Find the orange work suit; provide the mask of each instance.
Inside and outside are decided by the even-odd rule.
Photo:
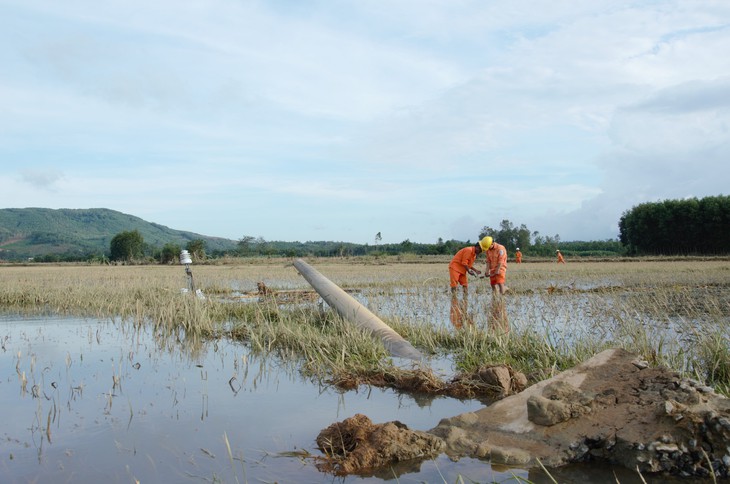
[[[562,253],[558,252],[557,255],[557,263],[561,263],[565,264],[565,261],[563,256]]]
[[[475,246],[470,246],[462,249],[457,252],[449,264],[450,284],[451,287],[457,287],[457,285],[468,286],[467,271],[468,269],[472,269],[477,255]]]
[[[490,285],[504,284],[506,279],[507,261],[507,252],[504,246],[495,242],[494,242],[490,248],[486,251],[487,265],[487,274],[493,274],[490,278]],[[494,274],[497,269],[501,262],[501,267],[498,274]]]
[[[522,260],[522,255],[521,251],[517,250],[515,255],[516,261],[517,264],[521,264]]]

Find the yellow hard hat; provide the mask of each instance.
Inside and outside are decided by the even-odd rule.
[[[492,245],[493,243],[493,238],[490,236],[486,236],[480,240],[479,244],[484,251],[488,250]]]

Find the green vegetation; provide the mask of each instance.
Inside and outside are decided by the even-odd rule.
[[[626,247],[629,254],[636,255],[710,255],[727,254],[730,249],[730,196],[713,196],[700,199],[694,198],[679,200],[666,200],[662,202],[641,204],[624,213],[619,222],[621,243]]]
[[[229,255],[244,257],[353,257],[367,256],[377,258],[412,255],[419,256],[431,256],[436,255],[453,256],[459,249],[476,243],[470,240],[465,241],[440,239],[434,244],[413,242],[407,239],[397,244],[379,244],[374,246],[342,242],[323,241],[295,242],[267,241],[261,238],[246,236],[239,241],[237,249]],[[536,241],[528,244],[516,245],[513,241],[504,244],[512,255],[516,247],[520,247],[526,258],[553,258],[557,247],[568,257],[615,258],[624,256],[624,249],[618,240],[560,242],[558,236],[542,238],[538,235]],[[501,241],[506,240],[498,230],[495,240]]]
[[[109,255],[111,242],[114,236],[123,232],[138,231],[145,242],[144,252],[146,256],[155,257],[165,244],[175,244],[182,246],[194,240],[203,240],[209,251],[216,253],[223,253],[235,248],[237,242],[227,239],[203,236],[190,232],[176,230],[157,224],[147,222],[137,217],[106,209],[75,209],[12,208],[0,210],[0,260],[26,260],[30,258],[43,262],[105,260]]]
[[[159,256],[159,262],[162,264],[168,264],[176,262],[178,260],[181,249],[180,245],[172,243],[166,243],[160,251]]]
[[[479,239],[487,235],[491,236],[506,248],[509,253],[513,254],[518,247],[526,257],[554,257],[555,251],[559,248],[564,255],[572,257],[614,257],[623,255],[625,251],[621,243],[617,240],[610,239],[603,241],[581,241],[561,242],[559,235],[549,236],[542,236],[538,231],[532,232],[523,224],[518,228],[514,226],[509,220],[502,220],[498,230],[487,226],[483,227],[479,235]]]
[[[434,243],[419,243],[406,239],[399,243],[382,244],[382,232],[375,233],[374,245],[335,241],[268,241],[263,238],[244,235],[237,241],[174,230],[128,215],[105,209],[72,210],[62,209],[25,208],[21,209],[0,209],[0,260],[17,261],[31,259],[36,262],[81,261],[106,262],[110,260],[141,263],[157,262],[167,264],[175,261],[181,247],[186,247],[196,261],[229,257],[342,257],[366,256],[370,257],[452,255],[462,248],[475,242],[440,238]],[[642,204],[624,213],[619,222],[620,238],[600,241],[561,241],[560,235],[546,236],[529,230],[524,224],[517,226],[507,219],[502,220],[498,228],[484,226],[475,240],[489,234],[512,254],[519,246],[527,261],[553,258],[557,249],[570,259],[606,259],[640,255],[727,255],[730,250],[730,196],[717,196],[700,199],[674,200]],[[142,238],[142,247],[132,255],[118,252],[118,236],[126,237],[135,231]]]
[[[138,230],[121,232],[114,237],[110,244],[110,256],[111,260],[129,262],[140,259],[143,255],[144,243],[143,237]]]
[[[71,262],[88,261],[95,262],[122,261],[126,263],[175,263],[181,248],[186,248],[197,261],[213,258],[234,257],[337,257],[368,256],[377,258],[409,254],[418,256],[441,255],[451,256],[464,246],[471,245],[472,241],[446,240],[439,238],[434,244],[413,242],[407,239],[396,244],[383,244],[380,231],[375,236],[375,245],[330,241],[268,241],[260,237],[244,236],[237,241],[203,236],[194,233],[178,231],[128,215],[105,209],[80,210],[29,208],[25,209],[0,209],[0,260],[18,261],[31,259],[35,262]],[[515,229],[510,221],[504,219],[498,231],[484,226],[483,232],[490,232],[511,251],[519,245],[526,257],[551,257],[558,245],[567,257],[615,257],[623,254],[623,248],[618,241],[590,242],[560,242],[559,236],[542,237],[536,232],[530,234],[523,224],[520,229]],[[127,252],[130,233],[138,233],[141,240],[141,247],[136,247],[133,255]]]

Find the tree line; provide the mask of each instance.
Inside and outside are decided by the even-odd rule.
[[[375,245],[327,241],[290,242],[276,241],[268,241],[261,237],[244,236],[238,242],[235,250],[207,252],[204,239],[197,239],[189,242],[185,247],[175,244],[167,244],[161,248],[156,248],[145,243],[141,234],[137,231],[122,232],[114,236],[110,244],[109,261],[136,263],[143,262],[176,263],[183,248],[189,251],[195,261],[200,261],[208,258],[229,257],[314,257],[393,256],[402,254],[425,255],[452,255],[465,246],[471,245],[488,233],[512,252],[519,246],[525,256],[551,257],[558,247],[565,255],[600,257],[623,255],[622,245],[616,240],[560,242],[559,236],[547,237],[540,236],[537,232],[529,233],[523,225],[517,229],[509,220],[503,220],[498,231],[485,226],[475,241],[447,240],[440,238],[434,244],[413,242],[407,239],[399,243],[380,243],[380,232],[375,236]],[[528,238],[524,237],[527,232]]]
[[[730,253],[730,196],[707,196],[701,199],[691,198],[680,200],[666,200],[659,202],[643,203],[625,212],[619,220],[620,240],[628,255],[722,255]]]
[[[208,252],[204,239],[192,239],[184,247],[173,242],[157,247],[147,244],[138,230],[120,232],[112,238],[108,254],[91,254],[85,259],[95,261],[177,263],[181,249],[188,250],[194,261],[222,257],[322,257],[383,256],[404,254],[427,255],[451,255],[489,234],[512,254],[519,247],[526,257],[553,257],[557,249],[568,257],[608,257],[642,255],[725,255],[730,253],[730,196],[713,196],[700,199],[669,200],[651,203],[643,203],[623,213],[619,223],[619,238],[600,241],[561,241],[559,235],[546,236],[529,230],[524,224],[517,226],[505,218],[497,228],[484,225],[475,241],[445,240],[440,238],[434,243],[417,243],[406,239],[399,243],[382,243],[382,232],[375,233],[373,245],[330,241],[312,241],[302,242],[268,241],[261,237],[243,236],[233,250]],[[57,255],[53,259],[35,258],[40,262],[54,262],[59,260]]]
[[[109,259],[112,261],[133,262],[154,261],[164,264],[172,263],[179,260],[179,254],[184,248],[178,244],[172,243],[167,243],[163,247],[159,248],[146,244],[142,235],[138,230],[120,232],[114,236],[110,243],[110,248]],[[207,256],[205,250],[205,241],[202,239],[195,239],[190,241],[185,245],[185,249],[189,252],[193,260],[204,260]]]

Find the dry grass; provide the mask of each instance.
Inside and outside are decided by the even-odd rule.
[[[488,364],[506,363],[529,374],[534,381],[573,365],[610,346],[620,346],[715,386],[726,394],[730,386],[730,324],[730,261],[717,260],[601,262],[509,264],[507,309],[513,330],[508,336],[495,335],[485,326],[491,298],[485,280],[471,280],[470,310],[475,316],[476,327],[456,332],[448,323],[447,258],[415,258],[400,259],[367,259],[307,260],[310,264],[340,287],[357,291],[355,296],[423,352],[453,358],[459,371],[468,372]],[[196,285],[208,298],[203,301],[180,291],[188,285],[182,266],[0,266],[0,309],[23,313],[72,314],[93,317],[120,317],[138,324],[151,324],[173,335],[216,337],[225,334],[248,341],[253,351],[272,352],[299,363],[305,374],[314,378],[359,381],[363,374],[380,375],[385,382],[397,373],[381,345],[336,318],[331,311],[321,313],[315,303],[281,304],[270,298],[241,303],[241,296],[256,291],[258,281],[275,291],[312,289],[287,260],[231,260],[192,267]]]

